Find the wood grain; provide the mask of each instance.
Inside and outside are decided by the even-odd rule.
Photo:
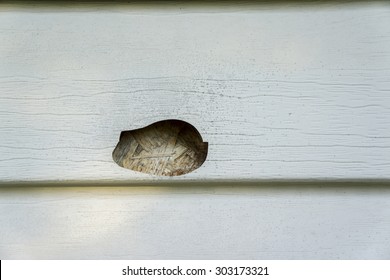
[[[121,132],[120,139],[113,152],[113,159],[119,166],[133,170],[145,173],[162,176],[179,176],[190,172],[200,167],[206,159],[207,153],[207,143],[204,143],[201,136],[194,126],[179,120],[165,120],[157,122],[146,127],[134,130]]]
[[[46,181],[117,182],[162,181],[160,177],[129,171],[119,167],[112,159],[111,154],[117,143],[120,132],[139,128],[163,119],[181,119],[194,125],[209,143],[209,155],[202,168],[169,181],[247,180],[390,180],[390,6],[376,2],[372,4],[349,5],[265,6],[175,6],[142,8],[143,6],[63,8],[58,7],[38,8],[0,6],[0,181],[4,184],[17,181],[30,182]]]

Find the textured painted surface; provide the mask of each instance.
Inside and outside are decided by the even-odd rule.
[[[390,6],[376,3],[369,5],[335,5],[292,7],[277,6],[197,7],[192,9],[173,5],[159,9],[130,6],[126,8],[48,8],[44,9],[0,8],[0,181],[67,180],[129,181],[161,179],[118,168],[110,156],[121,131],[135,129],[163,119],[179,118],[193,124],[209,144],[208,159],[201,168],[177,179],[191,180],[244,178],[249,179],[329,178],[334,179],[369,178],[390,179]]]
[[[281,5],[252,7],[243,6],[183,8],[179,5],[160,8],[127,8],[89,7],[74,9],[0,7],[0,182],[0,258],[112,259],[241,258],[285,259],[390,258],[390,192],[388,186],[373,184],[336,186],[328,183],[257,186],[222,184],[218,187],[192,184],[170,185],[173,179],[168,180],[165,187],[99,188],[32,188],[4,187],[4,183],[17,181],[58,180],[146,182],[157,178],[121,169],[110,159],[120,132],[144,126],[159,120],[179,117],[193,124],[209,143],[209,158],[201,168],[185,176],[185,180],[194,180],[325,179],[389,179],[390,35],[390,6],[376,3],[368,5],[335,5],[294,7]]]
[[[324,184],[310,186],[305,185],[249,187],[235,186],[214,188],[198,186],[189,187],[95,188],[28,188],[16,190],[0,188],[0,258],[5,259],[11,258],[102,259],[262,259],[390,259],[390,187],[359,186],[336,187]]]

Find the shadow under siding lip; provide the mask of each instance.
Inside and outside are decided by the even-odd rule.
[[[158,7],[175,7],[179,4],[184,7],[223,7],[238,6],[236,7],[267,6],[277,7],[312,6],[319,7],[329,5],[342,5],[382,3],[389,4],[389,2],[385,0],[374,0],[370,1],[364,0],[351,0],[347,1],[337,0],[321,0],[317,1],[303,0],[249,0],[245,1],[231,0],[225,0],[219,1],[215,0],[211,1],[207,0],[189,0],[185,1],[163,0],[146,0],[142,1],[140,0],[136,1],[118,0],[85,0],[81,1],[75,0],[38,0],[34,1],[18,0],[5,0],[0,2],[0,6],[5,3],[8,6],[40,7],[74,7],[103,6],[112,7],[120,5],[121,6],[128,6],[151,7],[149,6]]]
[[[385,189],[390,190],[390,179],[386,180],[368,179],[342,179],[338,180],[324,179],[295,179],[273,180],[257,180],[237,179],[233,180],[207,179],[203,180],[195,179],[181,179],[181,177],[163,177],[164,181],[156,177],[155,179],[138,181],[137,180],[115,181],[110,180],[88,181],[28,181],[0,182],[0,190],[11,190],[34,188],[73,188],[86,187],[90,188],[111,187],[178,187],[182,188],[191,187],[205,187],[209,188],[228,187],[233,187],[239,189],[242,187],[267,188],[279,188],[283,189],[306,188],[337,188],[354,189],[358,188],[370,191],[370,189]]]

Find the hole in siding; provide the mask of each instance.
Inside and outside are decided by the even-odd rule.
[[[206,158],[208,150],[208,143],[203,141],[201,136],[195,127],[188,123],[180,120],[165,120],[154,123],[143,128],[121,132],[119,141],[112,154],[114,160],[119,166],[136,171],[155,175],[166,176],[176,176],[185,174],[193,171],[201,166],[204,162]]]

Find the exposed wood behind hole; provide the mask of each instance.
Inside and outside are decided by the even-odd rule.
[[[208,148],[208,143],[203,141],[201,136],[194,126],[183,121],[177,120],[164,120],[150,125],[140,129],[125,131],[121,133],[119,142],[113,152],[113,159],[119,166],[133,170],[154,175],[175,176],[188,173],[200,167],[206,159]]]

